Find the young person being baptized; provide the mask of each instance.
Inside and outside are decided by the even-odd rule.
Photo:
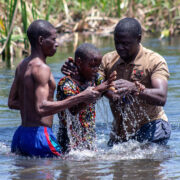
[[[70,97],[78,94],[83,91],[89,86],[95,86],[94,90],[97,90],[102,93],[109,89],[109,88],[113,89],[112,81],[116,79],[116,74],[117,73],[113,72],[108,80],[104,82],[102,76],[98,72],[100,64],[101,64],[102,56],[100,52],[94,45],[87,43],[83,43],[76,49],[75,54],[75,63],[78,69],[79,77],[74,78],[69,76],[64,77],[59,81],[57,89],[57,100],[63,100]],[[94,143],[96,135],[95,130],[95,118],[96,114],[95,109],[95,102],[90,104],[86,104],[86,102],[78,104],[67,111],[62,111],[58,113],[59,123],[58,140],[63,149],[63,152],[68,152],[72,149],[87,149],[94,150]]]

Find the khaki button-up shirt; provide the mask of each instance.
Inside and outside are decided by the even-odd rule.
[[[100,69],[100,73],[106,80],[114,70],[117,72],[117,79],[124,79],[132,82],[134,81],[138,81],[143,84],[147,88],[152,88],[151,80],[156,78],[168,80],[169,76],[169,73],[168,69],[167,64],[164,58],[157,53],[145,48],[140,44],[140,49],[134,61],[133,61],[128,64],[123,61],[117,53],[116,51],[111,52],[104,55]],[[127,135],[132,135],[143,125],[151,121],[158,119],[162,119],[166,121],[168,120],[166,115],[163,109],[164,108],[160,106],[150,105],[148,104],[137,96],[136,97],[132,96],[134,100],[132,104],[128,105],[125,103],[121,103],[110,101],[110,106],[114,117],[113,126],[113,130],[115,134],[123,139],[127,139]]]

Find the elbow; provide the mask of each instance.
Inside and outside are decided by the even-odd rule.
[[[45,112],[43,108],[37,108],[36,111],[38,116],[42,117],[47,115],[46,110]]]
[[[45,116],[45,112],[44,107],[43,105],[38,105],[40,106],[36,106],[36,111],[37,115],[41,117]]]
[[[161,106],[165,106],[166,101],[165,103],[165,101],[161,101],[159,105]]]
[[[17,99],[9,98],[8,101],[8,105],[9,109],[13,109],[20,110],[20,104],[19,99]]]
[[[10,101],[9,103],[8,101],[8,105],[9,109],[13,109],[13,106]]]
[[[164,100],[163,102],[162,100],[161,106],[165,106],[166,102],[166,100]]]
[[[53,113],[53,112],[49,110],[46,104],[46,102],[44,102],[40,105],[37,105],[36,108],[36,112],[38,115],[38,116],[42,117],[52,115]]]
[[[8,101],[8,105],[9,109],[16,109],[16,107],[12,101]]]
[[[167,98],[167,96],[163,96],[160,101],[160,106],[165,106]]]

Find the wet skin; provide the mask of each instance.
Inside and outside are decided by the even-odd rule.
[[[126,32],[118,32],[114,34],[114,39],[115,47],[117,52],[120,56],[127,64],[133,61],[136,57],[139,51],[139,44],[141,40],[141,34],[137,37],[132,36],[130,33]],[[161,106],[165,105],[167,97],[167,91],[168,87],[167,80],[157,78],[155,79],[151,79],[152,88],[145,88],[143,92],[139,93],[139,97],[145,100],[149,104]],[[106,96],[110,99],[121,99],[125,92],[126,93],[137,94],[137,88],[134,82],[131,82],[123,79],[119,79],[113,82],[113,84],[116,90],[114,92],[112,91],[108,91],[106,92]],[[73,59],[69,57],[69,60],[65,62],[61,69],[62,73],[76,77],[78,76],[78,72],[77,67],[73,63]]]
[[[141,34],[137,37],[133,37],[130,33],[126,32],[116,32],[114,36],[114,41],[116,50],[119,55],[127,64],[133,61],[136,57],[139,51],[139,44],[141,40]],[[144,92],[139,93],[139,97],[145,100],[148,104],[157,105],[163,106],[165,104],[167,96],[167,82],[166,80],[157,78],[158,79],[151,79],[152,87],[153,88],[146,88],[142,91]],[[124,94],[126,93],[130,93],[132,94],[137,93],[137,87],[134,82],[132,82],[122,79],[120,79],[113,82],[116,89],[116,93],[110,92],[106,94],[108,98],[113,99],[121,99]]]
[[[58,45],[56,41],[56,30],[52,29],[49,36],[46,38],[39,36],[38,41],[36,47],[32,47],[31,54],[30,56],[20,62],[16,69],[15,77],[10,91],[8,102],[8,106],[12,109],[16,109],[20,110],[22,121],[22,125],[31,127],[38,126],[43,126],[52,127],[53,119],[53,114],[57,113],[60,111],[70,107],[80,102],[85,102],[89,103],[96,100],[100,96],[99,92],[92,90],[92,87],[77,95],[66,100],[53,102],[54,91],[56,87],[55,81],[50,69],[50,68],[46,63],[46,57],[55,55],[56,49]]]
[[[89,83],[87,82],[91,82],[95,80],[102,59],[102,55],[100,54],[92,55],[94,54],[91,54],[87,55],[91,58],[83,59],[79,59],[81,58],[76,59],[75,63],[76,65],[79,76],[78,81],[77,78],[74,78],[78,85],[79,83],[81,87],[84,86],[84,88],[87,88]],[[114,73],[112,73],[107,81],[104,82],[94,88],[93,89],[101,93],[102,93],[108,90],[112,86],[112,80],[113,82],[116,78],[116,74]],[[81,103],[77,105],[76,106],[69,109],[71,113],[72,114],[74,115],[78,113],[78,112],[86,107],[84,103]],[[73,61],[73,59],[70,60]]]
[[[101,64],[102,57],[99,53],[99,55],[93,57],[94,56],[88,55],[92,57],[90,58],[88,58],[85,60],[78,59],[76,62],[76,64],[78,68],[79,73],[81,77],[82,78],[86,81],[90,81],[94,80],[99,69],[100,64]]]

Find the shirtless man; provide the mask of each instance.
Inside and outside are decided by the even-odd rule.
[[[69,98],[62,101],[58,101],[54,102],[53,99],[54,91],[56,87],[55,81],[51,72],[50,67],[46,63],[46,57],[55,55],[56,49],[58,45],[56,41],[56,31],[54,27],[49,22],[42,20],[37,20],[32,23],[29,27],[27,31],[27,35],[31,45],[31,52],[30,56],[21,61],[17,67],[14,80],[11,88],[8,101],[8,105],[10,109],[15,109],[20,110],[22,122],[21,126],[19,126],[14,135],[11,147],[11,152],[19,153],[23,155],[45,157],[61,156],[61,148],[52,132],[53,114],[57,113],[67,108],[69,108],[79,103],[84,102],[88,104],[96,100],[100,95],[100,93],[89,88],[75,96]]]

